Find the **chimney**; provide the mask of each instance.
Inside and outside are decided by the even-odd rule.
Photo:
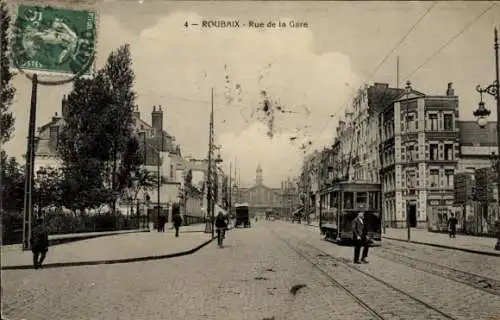
[[[446,92],[446,96],[450,97],[455,96],[455,93],[453,87],[452,89],[452,85],[453,83],[451,82],[449,83],[448,84],[447,90]]]
[[[339,123],[340,131],[344,131],[345,127],[345,123],[346,125],[345,121],[341,121],[343,120],[339,121]]]
[[[378,82],[374,83],[374,85],[377,91],[386,89],[390,86],[389,85],[388,83],[376,83]]]
[[[161,108],[161,105],[159,105],[157,111],[156,106],[153,106],[153,110],[151,114],[152,119],[151,124],[152,126],[155,130],[158,136],[159,135],[160,135],[163,130],[163,112]]]
[[[136,106],[138,105],[134,106],[133,115],[136,117],[134,118],[140,119],[140,114],[138,106]]]
[[[61,118],[56,111],[54,115],[52,118],[52,122],[55,122],[61,119]]]
[[[62,118],[65,119],[67,118],[68,114],[68,101],[65,94],[64,94],[61,102],[61,106]]]
[[[52,124],[50,127],[49,138],[49,142],[50,148],[52,151],[56,151],[58,145],[59,131],[59,126],[56,124]]]

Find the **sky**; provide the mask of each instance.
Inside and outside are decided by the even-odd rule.
[[[448,81],[452,83],[459,98],[461,119],[470,120],[479,100],[476,85],[489,85],[494,78],[493,28],[500,28],[500,2],[376,2],[260,2],[256,1],[218,2],[131,0],[105,0],[86,4],[99,12],[97,67],[101,67],[110,52],[126,42],[131,45],[136,82],[137,102],[143,119],[150,123],[153,104],[163,106],[166,131],[176,137],[184,156],[203,158],[207,156],[211,92],[214,88],[215,144],[220,145],[225,169],[238,167],[243,185],[253,185],[257,164],[262,166],[265,185],[279,187],[281,179],[299,174],[304,154],[331,144],[335,136],[335,129],[347,103],[362,83],[381,82],[396,86],[396,56],[400,61],[400,83],[410,79],[414,89],[427,94],[445,94]],[[18,74],[12,82],[18,91],[12,108],[16,121],[14,137],[4,146],[9,155],[20,157],[25,152],[31,87],[29,80]],[[47,123],[60,108],[61,96],[71,91],[71,85],[38,87],[37,127]],[[191,25],[186,28],[185,23],[200,23],[204,20],[237,20],[246,25],[239,28],[210,29]],[[248,28],[250,20],[258,22],[306,22],[308,28]],[[268,99],[288,112],[276,114],[270,131],[270,120],[262,112],[263,90]],[[431,10],[373,74],[378,65],[433,4]],[[462,33],[460,32],[488,8],[497,4]],[[484,97],[490,109],[495,105],[492,97]],[[78,6],[79,1],[66,1],[66,6]],[[300,145],[312,141],[312,146],[304,150]],[[496,111],[492,109],[491,120],[496,119]],[[437,55],[438,49],[449,42]],[[13,11],[15,1],[10,2]]]

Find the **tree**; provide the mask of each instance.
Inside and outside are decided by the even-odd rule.
[[[108,94],[113,103],[107,108],[106,116],[102,119],[106,124],[105,128],[106,138],[110,146],[109,150],[111,158],[111,179],[110,183],[113,194],[117,195],[121,193],[127,186],[118,182],[118,163],[122,155],[126,154],[127,148],[133,135],[133,111],[135,104],[136,95],[133,89],[135,78],[135,74],[132,68],[132,59],[129,45],[125,44],[109,55],[106,64],[102,70],[102,74]],[[115,198],[112,203],[113,211],[115,211]]]
[[[106,124],[106,133],[111,134],[106,138],[110,139],[112,160],[112,179],[111,184],[114,190],[119,190],[121,186],[117,181],[117,166],[120,155],[124,153],[133,134],[133,111],[135,104],[136,95],[133,89],[135,78],[135,74],[132,68],[132,59],[129,45],[125,44],[109,55],[106,64],[102,70],[102,75],[109,95],[112,101],[112,105],[108,107],[107,111]]]
[[[134,179],[136,179],[136,183],[132,188],[133,192],[134,190],[133,196],[133,200],[136,200],[139,192],[141,190],[145,192],[152,190],[157,187],[158,178],[157,180],[157,175],[146,169],[142,168],[136,171]]]
[[[59,207],[62,206],[62,198],[63,196],[61,186],[62,186],[63,172],[59,169],[51,167],[41,167],[36,173],[35,181],[34,186],[34,200],[38,207],[42,209],[48,206],[55,206]]]
[[[190,168],[186,173],[184,179],[184,187],[186,191],[186,195],[189,195],[193,188],[192,180],[193,178],[192,171]]]
[[[131,173],[137,170],[141,163],[139,152],[139,144],[133,133],[133,107],[135,103],[135,94],[133,87],[135,77],[132,67],[130,49],[128,45],[124,45],[111,53],[104,68],[98,71],[93,79],[79,79],[75,81],[73,89],[67,98],[68,113],[61,135],[61,144],[59,151],[64,163],[64,168],[66,202],[73,197],[78,204],[74,204],[78,209],[100,206],[104,200],[112,207],[114,212],[117,197],[130,187],[131,181]]]
[[[1,200],[2,198],[1,207],[2,211],[11,212],[16,212],[20,213],[23,209],[24,205],[24,188],[25,178],[22,168],[14,157],[8,157],[3,149],[0,153],[0,159],[1,163],[0,170],[0,176]]]
[[[102,163],[94,158],[87,158],[87,162],[76,163],[72,166],[65,166],[63,170],[63,178],[60,185],[61,191],[61,202],[66,208],[71,209],[74,213],[78,209],[82,214],[87,209],[94,209],[98,208],[105,203],[109,203],[111,198],[110,189],[104,186],[104,178],[102,177],[104,170]]]
[[[15,89],[9,84],[13,76],[9,69],[10,66],[8,52],[9,54],[9,31],[11,18],[10,17],[6,3],[2,1],[0,4],[0,77],[0,143],[4,143],[8,141],[12,134],[14,126],[14,118],[11,112],[8,111],[15,94]]]
[[[103,138],[105,124],[100,121],[101,110],[112,102],[105,89],[102,76],[98,76],[92,79],[77,79],[74,84],[72,92],[67,96],[68,112],[61,132],[58,152],[63,162],[62,201],[64,206],[74,211],[78,209],[82,212],[88,208],[96,208],[109,200],[109,193],[106,187],[106,164],[110,159],[108,146]]]
[[[134,175],[139,174],[140,167],[143,163],[143,158],[139,142],[136,137],[131,137],[127,143],[126,148],[123,154],[121,164],[117,174],[117,188],[120,190],[125,190],[133,186]]]

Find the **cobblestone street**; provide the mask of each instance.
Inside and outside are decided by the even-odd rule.
[[[218,248],[215,243],[190,256],[158,261],[113,265],[10,271],[2,271],[4,314],[12,320],[59,319],[272,319],[348,319],[354,315],[359,319],[371,319],[369,315],[346,295],[338,290],[274,236],[260,222],[250,229],[236,229],[229,232],[223,249]],[[306,284],[295,296],[289,292],[293,285]]]
[[[474,283],[469,283],[462,278],[455,278],[455,273],[445,277],[436,274],[434,264],[450,267],[466,273],[470,272],[481,277],[492,277],[487,281],[497,283],[499,271],[500,259],[495,257],[482,256],[465,252],[408,244],[401,245],[401,242],[383,240],[382,247],[372,248],[369,257],[370,264],[358,267],[364,272],[388,284],[444,313],[439,319],[494,319],[499,316],[500,294],[498,286],[495,291],[491,290],[487,292],[481,289],[489,287],[491,283],[485,283],[483,288]],[[277,223],[273,228],[275,232],[295,246],[301,251],[317,260],[317,256],[332,255],[336,260],[335,264],[349,264],[353,256],[353,248],[340,246],[323,240],[317,229],[282,223]],[[414,313],[404,305],[385,300],[372,294],[365,301],[378,311],[385,314],[383,319],[426,319],[430,317],[414,309]],[[369,280],[362,274],[349,276],[344,272],[340,272],[338,268],[332,269],[331,263],[325,268],[337,279],[344,279],[355,291],[366,286],[366,290],[360,290],[360,296],[366,296],[369,287],[380,285],[380,281]],[[395,251],[405,256],[433,263],[425,271],[411,267],[383,253],[388,250]],[[315,249],[304,248],[305,243]],[[379,296],[386,296],[381,290]],[[322,265],[326,262],[316,261]],[[410,312],[403,315],[401,311]],[[322,252],[312,252],[318,249]]]
[[[385,319],[426,319],[419,302],[410,302],[401,295],[364,275],[357,275],[347,268],[333,268],[331,264],[312,259],[328,272],[325,276],[285,244],[278,236],[305,250],[305,243],[311,247],[306,255],[316,255],[313,250],[322,250],[344,263],[351,259],[352,248],[339,246],[323,241],[315,229],[279,222],[272,223],[261,221],[249,229],[234,229],[229,232],[223,250],[213,243],[193,255],[163,260],[116,265],[56,268],[39,270],[2,271],[3,301],[3,313],[11,320],[60,319],[293,319],[379,319],[351,296],[334,284],[328,276],[344,282],[352,292]],[[359,267],[372,275],[390,283],[399,289],[432,305],[449,317],[432,311],[427,315],[433,319],[494,319],[500,303],[499,296],[430,274],[412,269],[405,265],[377,257],[380,248],[375,248],[370,255],[371,264]],[[483,266],[495,261],[482,261]]]

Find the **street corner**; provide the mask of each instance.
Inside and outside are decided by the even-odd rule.
[[[125,263],[171,258],[193,253],[212,241],[211,235],[201,232],[184,233],[177,237],[172,233],[168,232],[153,232],[149,233],[130,233],[91,239],[50,247],[43,265],[46,268],[91,265]],[[31,269],[33,264],[33,257],[31,251],[20,251],[10,250],[2,253],[3,269]]]

